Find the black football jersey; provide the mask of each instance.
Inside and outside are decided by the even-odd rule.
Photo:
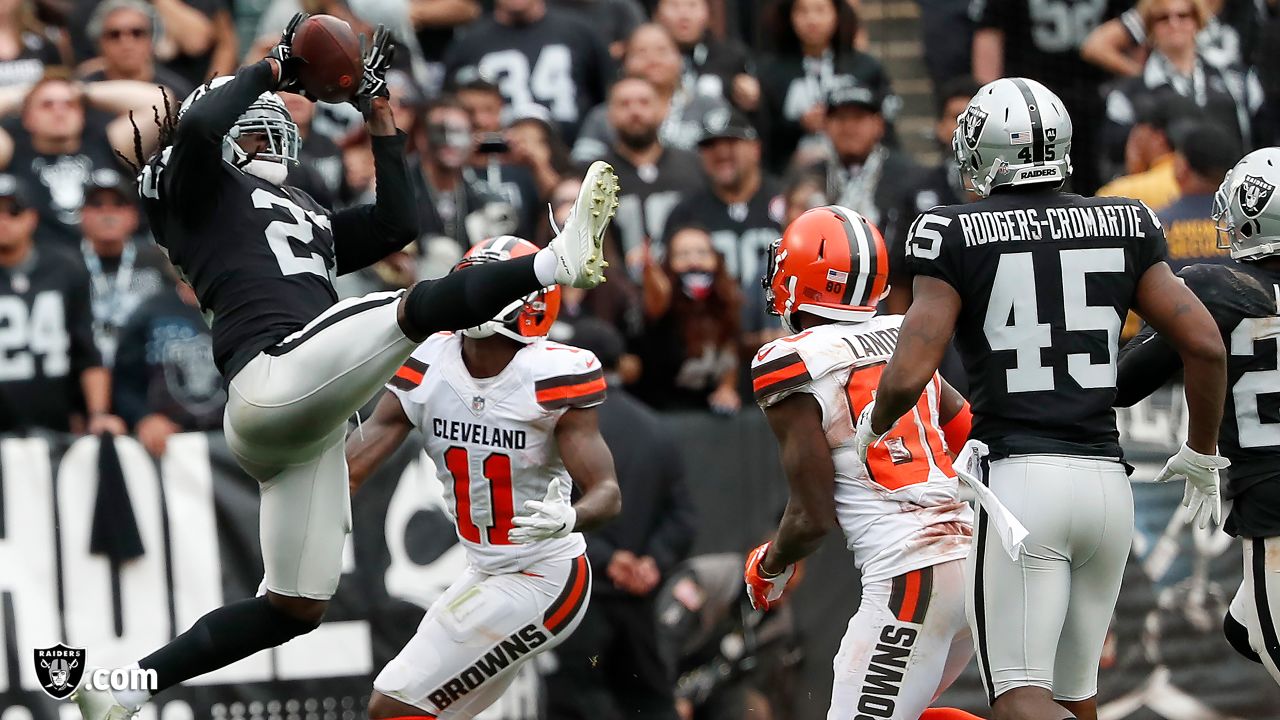
[[[1104,22],[1118,16],[1132,4],[1132,0],[970,0],[970,12],[979,29],[994,29],[1003,32],[1005,74],[1029,77],[1039,81],[1060,94],[1069,93],[1072,86],[1095,86],[1106,78],[1106,72],[1080,58],[1080,47],[1090,32]]]
[[[0,268],[0,432],[29,428],[42,428],[68,432],[70,415],[82,410],[80,375],[86,368],[101,366],[101,357],[94,343],[89,277],[81,260],[55,245],[35,247],[24,262],[13,268]]]
[[[526,25],[514,26],[499,23],[491,17],[483,18],[466,27],[446,53],[445,62],[449,77],[455,77],[462,68],[474,68],[484,77],[493,79],[508,105],[516,109],[536,104],[544,106],[559,125],[563,137],[569,145],[575,140],[579,124],[591,108],[605,100],[608,82],[613,78],[614,63],[598,33],[576,14],[553,7],[539,20]]]
[[[1280,273],[1249,263],[1191,265],[1178,273],[1215,319],[1227,351],[1227,390],[1219,440],[1219,452],[1231,461],[1224,496],[1237,500],[1224,527],[1229,533],[1249,537],[1280,535],[1280,306]],[[1182,366],[1175,349],[1146,326],[1125,348],[1121,357],[1121,404],[1130,404],[1166,382]]]
[[[664,149],[657,163],[648,166],[638,167],[612,149],[602,159],[613,166],[620,181],[619,205],[613,225],[618,231],[622,252],[628,253],[643,245],[645,239],[660,240],[668,217],[672,211],[685,197],[705,188],[707,184],[698,158],[690,152],[673,148]]]
[[[907,262],[910,272],[942,279],[956,289],[962,301],[954,338],[967,372],[974,420],[972,437],[986,442],[997,456],[1040,453],[1122,457],[1112,404],[1116,394],[1116,364],[1120,332],[1142,274],[1165,257],[1164,233],[1155,215],[1142,202],[1124,198],[1089,198],[1052,191],[999,194],[971,204],[936,208],[920,216],[908,232]]]
[[[169,259],[193,287],[212,326],[215,363],[228,380],[258,352],[304,326],[338,300],[333,285],[335,253],[328,212],[303,192],[270,183],[222,161],[211,177],[204,178],[205,190],[214,207],[203,223],[188,220],[186,203],[169,199],[162,187],[157,198],[147,198],[146,208],[158,243],[168,251]],[[183,164],[168,165],[163,174],[182,174]]]

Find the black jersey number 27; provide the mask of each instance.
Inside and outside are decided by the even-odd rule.
[[[288,198],[276,195],[259,187],[252,192],[251,197],[254,207],[261,209],[281,208],[293,215],[293,221],[276,220],[269,223],[265,229],[266,240],[277,260],[281,274],[288,275],[309,273],[328,278],[328,268],[323,256],[313,251],[306,256],[298,256],[290,240],[297,241],[309,247],[317,227],[329,232],[330,224],[327,216],[304,209]]]
[[[1012,351],[1017,363],[1006,371],[1007,392],[1013,393],[1055,390],[1055,369],[1044,365],[1042,350],[1051,346],[1069,349],[1080,344],[1071,336],[1084,331],[1105,331],[1108,357],[1106,362],[1094,363],[1089,352],[1066,354],[1066,372],[1082,388],[1114,388],[1116,379],[1116,349],[1123,320],[1112,306],[1088,306],[1086,295],[1086,276],[1096,273],[1124,273],[1126,256],[1122,248],[1061,249],[1058,254],[1063,292],[1060,316],[1052,308],[1042,315],[1036,288],[1037,269],[1033,252],[1000,254],[984,322],[985,335],[993,352]],[[1055,338],[1051,323],[1042,320],[1057,314],[1066,332]],[[1042,263],[1050,256],[1041,256]]]

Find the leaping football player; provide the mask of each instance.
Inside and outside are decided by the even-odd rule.
[[[954,681],[974,653],[966,618],[963,561],[970,550],[972,509],[960,499],[949,452],[965,444],[971,416],[965,400],[935,373],[910,411],[910,422],[902,422],[863,462],[853,448],[855,419],[870,402],[884,366],[897,342],[902,315],[877,315],[876,306],[888,292],[888,253],[879,229],[844,206],[827,206],[807,211],[792,223],[771,250],[765,283],[767,305],[794,334],[765,345],[756,355],[752,368],[755,396],[777,438],[791,494],[775,537],[749,554],[745,574],[752,606],[764,610],[780,599],[800,560],[813,552],[836,523],[842,529],[862,576],[862,598],[834,660],[834,685],[828,717],[834,720],[873,715],[891,720],[917,720],[933,700]],[[898,677],[894,698],[886,699],[882,685],[888,675]]]
[[[338,585],[350,519],[348,476],[343,452],[348,419],[390,378],[421,342],[437,331],[481,325],[513,301],[553,284],[593,287],[604,279],[601,240],[616,205],[616,179],[607,163],[592,165],[570,219],[548,248],[507,262],[482,264],[399,292],[376,293],[339,302],[332,277],[368,266],[417,238],[414,202],[405,162],[405,134],[395,127],[385,82],[394,47],[380,27],[364,55],[364,73],[352,102],[364,112],[376,160],[377,202],[331,214],[299,190],[283,185],[289,168],[297,162],[300,136],[277,92],[299,90],[299,62],[291,50],[292,34],[306,16],[299,13],[266,59],[201,86],[184,102],[168,144],[141,169],[140,191],[156,239],[195,291],[212,325],[215,361],[229,388],[223,431],[238,462],[261,486],[260,539],[265,568],[265,594],[213,610],[176,638],[137,663],[157,673],[159,691],[282,643],[317,628]],[[84,686],[73,696],[86,720],[114,720],[133,715],[150,696],[146,691],[101,692]]]
[[[560,305],[560,288],[549,288],[513,302],[487,322],[460,332],[434,334],[421,345],[397,372],[362,433],[351,437],[346,450],[354,488],[399,447],[414,427],[420,431],[454,517],[457,534],[468,554],[469,568],[432,605],[413,638],[377,676],[368,711],[370,718],[470,718],[491,705],[513,680],[520,666],[538,653],[556,646],[576,628],[588,606],[591,578],[582,531],[594,529],[617,514],[621,504],[612,458],[598,430],[595,406],[603,402],[606,384],[600,363],[592,353],[546,340]],[[527,240],[502,235],[470,249],[454,272],[536,254],[537,248]],[[582,491],[579,501],[570,504],[571,480]]]

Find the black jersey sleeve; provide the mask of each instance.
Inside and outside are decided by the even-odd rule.
[[[364,268],[399,250],[417,238],[418,226],[413,193],[405,160],[406,135],[401,131],[394,136],[373,136],[372,141],[375,164],[376,200],[374,204],[361,205],[337,212],[331,218],[338,274],[344,274]]]
[[[1120,350],[1117,369],[1117,395],[1113,405],[1120,407],[1128,407],[1140,401],[1165,384],[1182,368],[1181,358],[1174,347],[1144,322],[1140,332]],[[1216,310],[1217,302],[1226,285],[1214,277],[1223,267],[1218,265],[1192,265],[1181,270],[1178,275],[1188,287],[1209,309],[1219,327],[1223,332],[1223,313]]]
[[[908,276],[923,275],[940,279],[959,290],[963,279],[962,256],[964,239],[959,233],[956,219],[944,213],[947,208],[936,208],[916,218],[907,232],[904,251]]]
[[[182,207],[188,217],[201,218],[212,208],[215,196],[211,191],[210,181],[218,173],[222,160],[222,140],[235,122],[259,95],[272,89],[274,74],[270,64],[264,60],[240,70],[231,81],[209,91],[190,106],[179,122],[170,155],[164,165],[162,184],[169,203]]]
[[[1152,266],[1165,260],[1167,255],[1167,248],[1164,230],[1160,221],[1154,212],[1143,201],[1133,200],[1142,210],[1142,236],[1137,245],[1134,255],[1135,270],[1139,278]]]
[[[970,16],[976,24],[978,29],[1007,30],[1006,25],[1010,17],[1009,6],[1009,0],[971,0],[969,8]]]

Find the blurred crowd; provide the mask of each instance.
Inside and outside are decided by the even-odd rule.
[[[341,16],[367,36],[378,23],[391,28],[401,49],[389,83],[397,124],[410,136],[409,161],[423,233],[411,247],[370,269],[337,280],[344,296],[395,288],[447,273],[469,246],[487,237],[513,233],[544,245],[569,213],[586,163],[603,158],[617,169],[623,193],[607,247],[613,268],[609,284],[589,293],[566,288],[557,338],[584,322],[604,324],[620,337],[615,379],[651,409],[736,413],[751,402],[745,369],[752,352],[783,330],[765,311],[760,281],[768,247],[792,218],[814,206],[838,202],[867,216],[893,247],[888,311],[902,312],[910,301],[910,279],[901,273],[902,242],[917,215],[935,205],[969,201],[949,149],[957,117],[981,84],[1006,74],[1035,78],[1061,95],[1074,119],[1072,191],[1141,198],[1159,214],[1168,235],[1171,265],[1224,260],[1210,219],[1213,191],[1243,152],[1280,141],[1280,25],[1273,0],[453,0],[0,0],[0,431],[133,432],[157,456],[173,432],[219,428],[225,394],[212,360],[209,331],[193,296],[150,239],[128,161],[155,152],[160,123],[201,82],[263,57],[294,11]],[[369,201],[376,192],[370,140],[355,109],[284,96],[304,143],[290,182],[333,209]],[[887,16],[889,6],[913,6],[936,115],[907,124],[885,59],[901,42],[880,42],[866,18]]]

